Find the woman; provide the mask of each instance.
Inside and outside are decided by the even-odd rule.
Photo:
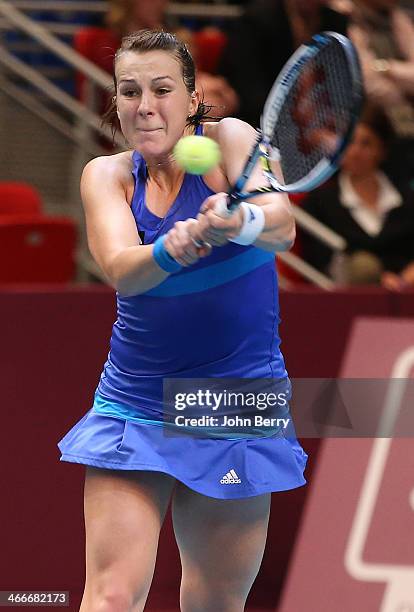
[[[411,180],[414,174],[414,26],[411,15],[399,6],[399,0],[354,0],[349,31],[349,35],[356,46],[361,63],[366,93],[369,100],[382,108],[389,117],[396,135],[393,144],[392,155],[387,164],[388,173],[397,181]]]
[[[238,94],[240,102],[239,117],[255,126],[260,124],[260,114],[269,91],[277,75],[293,53],[301,44],[307,42],[313,34],[325,30],[346,34],[348,18],[329,7],[327,0],[251,0],[246,5],[244,15],[233,21],[229,36],[229,41],[223,53],[219,70]]]
[[[197,35],[186,27],[182,27],[177,20],[172,18],[168,11],[169,0],[112,0],[109,5],[106,21],[111,30],[119,36],[119,40],[124,36],[141,29],[167,29],[176,32],[177,36],[190,48],[192,56],[197,66],[196,79],[197,89],[203,92],[205,98],[214,109],[215,113],[223,117],[232,115],[238,110],[238,97],[236,93],[224,77],[212,73],[201,67],[197,39]]]
[[[85,517],[87,540],[87,576],[81,611],[143,610],[151,583],[159,533],[171,496],[174,529],[182,560],[181,610],[242,610],[258,571],[265,546],[271,491],[291,489],[305,484],[303,473],[307,457],[295,438],[287,438],[279,428],[253,439],[247,435],[178,435],[164,433],[162,379],[278,378],[287,394],[289,386],[276,328],[278,317],[274,251],[289,249],[294,237],[294,223],[287,199],[282,195],[266,195],[224,220],[213,209],[237,176],[256,136],[253,128],[235,119],[203,124],[204,107],[195,88],[194,65],[186,47],[168,32],[142,31],[125,38],[115,57],[115,94],[109,119],[118,122],[132,150],[91,161],[85,168],[81,183],[90,250],[117,293],[118,313],[111,340],[111,349],[91,409],[59,444],[63,460],[86,464]],[[171,154],[178,139],[193,132],[215,139],[222,151],[222,163],[203,177],[186,174],[177,166]],[[246,233],[246,212],[254,211],[262,224]],[[258,170],[250,186],[261,181]]]
[[[397,290],[414,285],[414,195],[410,185],[398,190],[381,170],[381,166],[386,159],[388,148],[393,136],[393,130],[387,118],[378,107],[367,105],[355,130],[353,138],[341,163],[341,171],[332,183],[310,194],[305,203],[305,209],[320,221],[344,237],[348,245],[344,276],[349,284],[380,284],[388,289]],[[334,259],[332,251],[305,233],[302,237],[304,258],[320,270],[328,273],[332,270]]]

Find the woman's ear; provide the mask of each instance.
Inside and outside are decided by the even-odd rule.
[[[114,95],[111,100],[112,104],[116,104],[116,95]],[[118,109],[116,109],[116,113],[118,117],[119,120],[120,118],[120,114]]]
[[[196,90],[192,92],[190,101],[189,116],[193,116],[196,112],[198,108],[201,98],[200,93]]]

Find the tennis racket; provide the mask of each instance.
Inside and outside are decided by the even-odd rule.
[[[226,200],[221,201],[216,212],[222,216],[230,215],[242,201],[269,192],[297,193],[311,191],[328,179],[337,169],[342,155],[351,137],[362,106],[363,96],[362,75],[356,51],[350,40],[344,36],[334,32],[324,32],[313,36],[311,41],[301,46],[286,63],[276,80],[266,100],[256,141],[240,176],[230,191]],[[264,182],[263,186],[252,191],[243,191],[246,184],[259,159],[262,166]],[[284,185],[277,179],[273,170],[280,163],[284,179]]]

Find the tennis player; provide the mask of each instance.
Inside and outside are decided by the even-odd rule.
[[[115,97],[107,119],[121,128],[131,150],[90,161],[83,172],[81,185],[90,251],[117,293],[118,315],[112,331],[110,350],[91,408],[60,442],[61,460],[86,465],[85,496],[86,552],[86,583],[80,612],[133,612],[143,611],[153,576],[160,528],[171,499],[174,530],[183,566],[180,601],[182,612],[241,612],[260,566],[266,542],[271,492],[296,488],[306,483],[303,474],[308,457],[295,437],[287,437],[281,427],[264,429],[262,435],[215,434],[213,425],[203,435],[166,435],[163,419],[163,380],[168,379],[273,378],[279,380],[286,397],[290,396],[290,384],[280,350],[278,331],[279,313],[274,253],[291,248],[294,238],[294,222],[286,196],[272,193],[244,204],[226,220],[215,213],[213,209],[239,175],[255,137],[255,129],[232,117],[217,122],[205,120],[206,109],[195,87],[194,63],[185,46],[168,32],[142,31],[125,38],[115,57]],[[222,163],[203,177],[184,173],[176,164],[171,153],[180,137],[194,133],[212,138],[221,146]],[[264,182],[259,170],[251,177],[248,188]]]

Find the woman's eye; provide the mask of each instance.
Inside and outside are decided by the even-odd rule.
[[[122,92],[122,96],[123,95],[127,97],[131,97],[136,94],[137,94],[136,90],[126,90]]]
[[[161,88],[157,90],[157,93],[160,95],[164,95],[169,93],[170,91],[169,89],[165,88]]]

